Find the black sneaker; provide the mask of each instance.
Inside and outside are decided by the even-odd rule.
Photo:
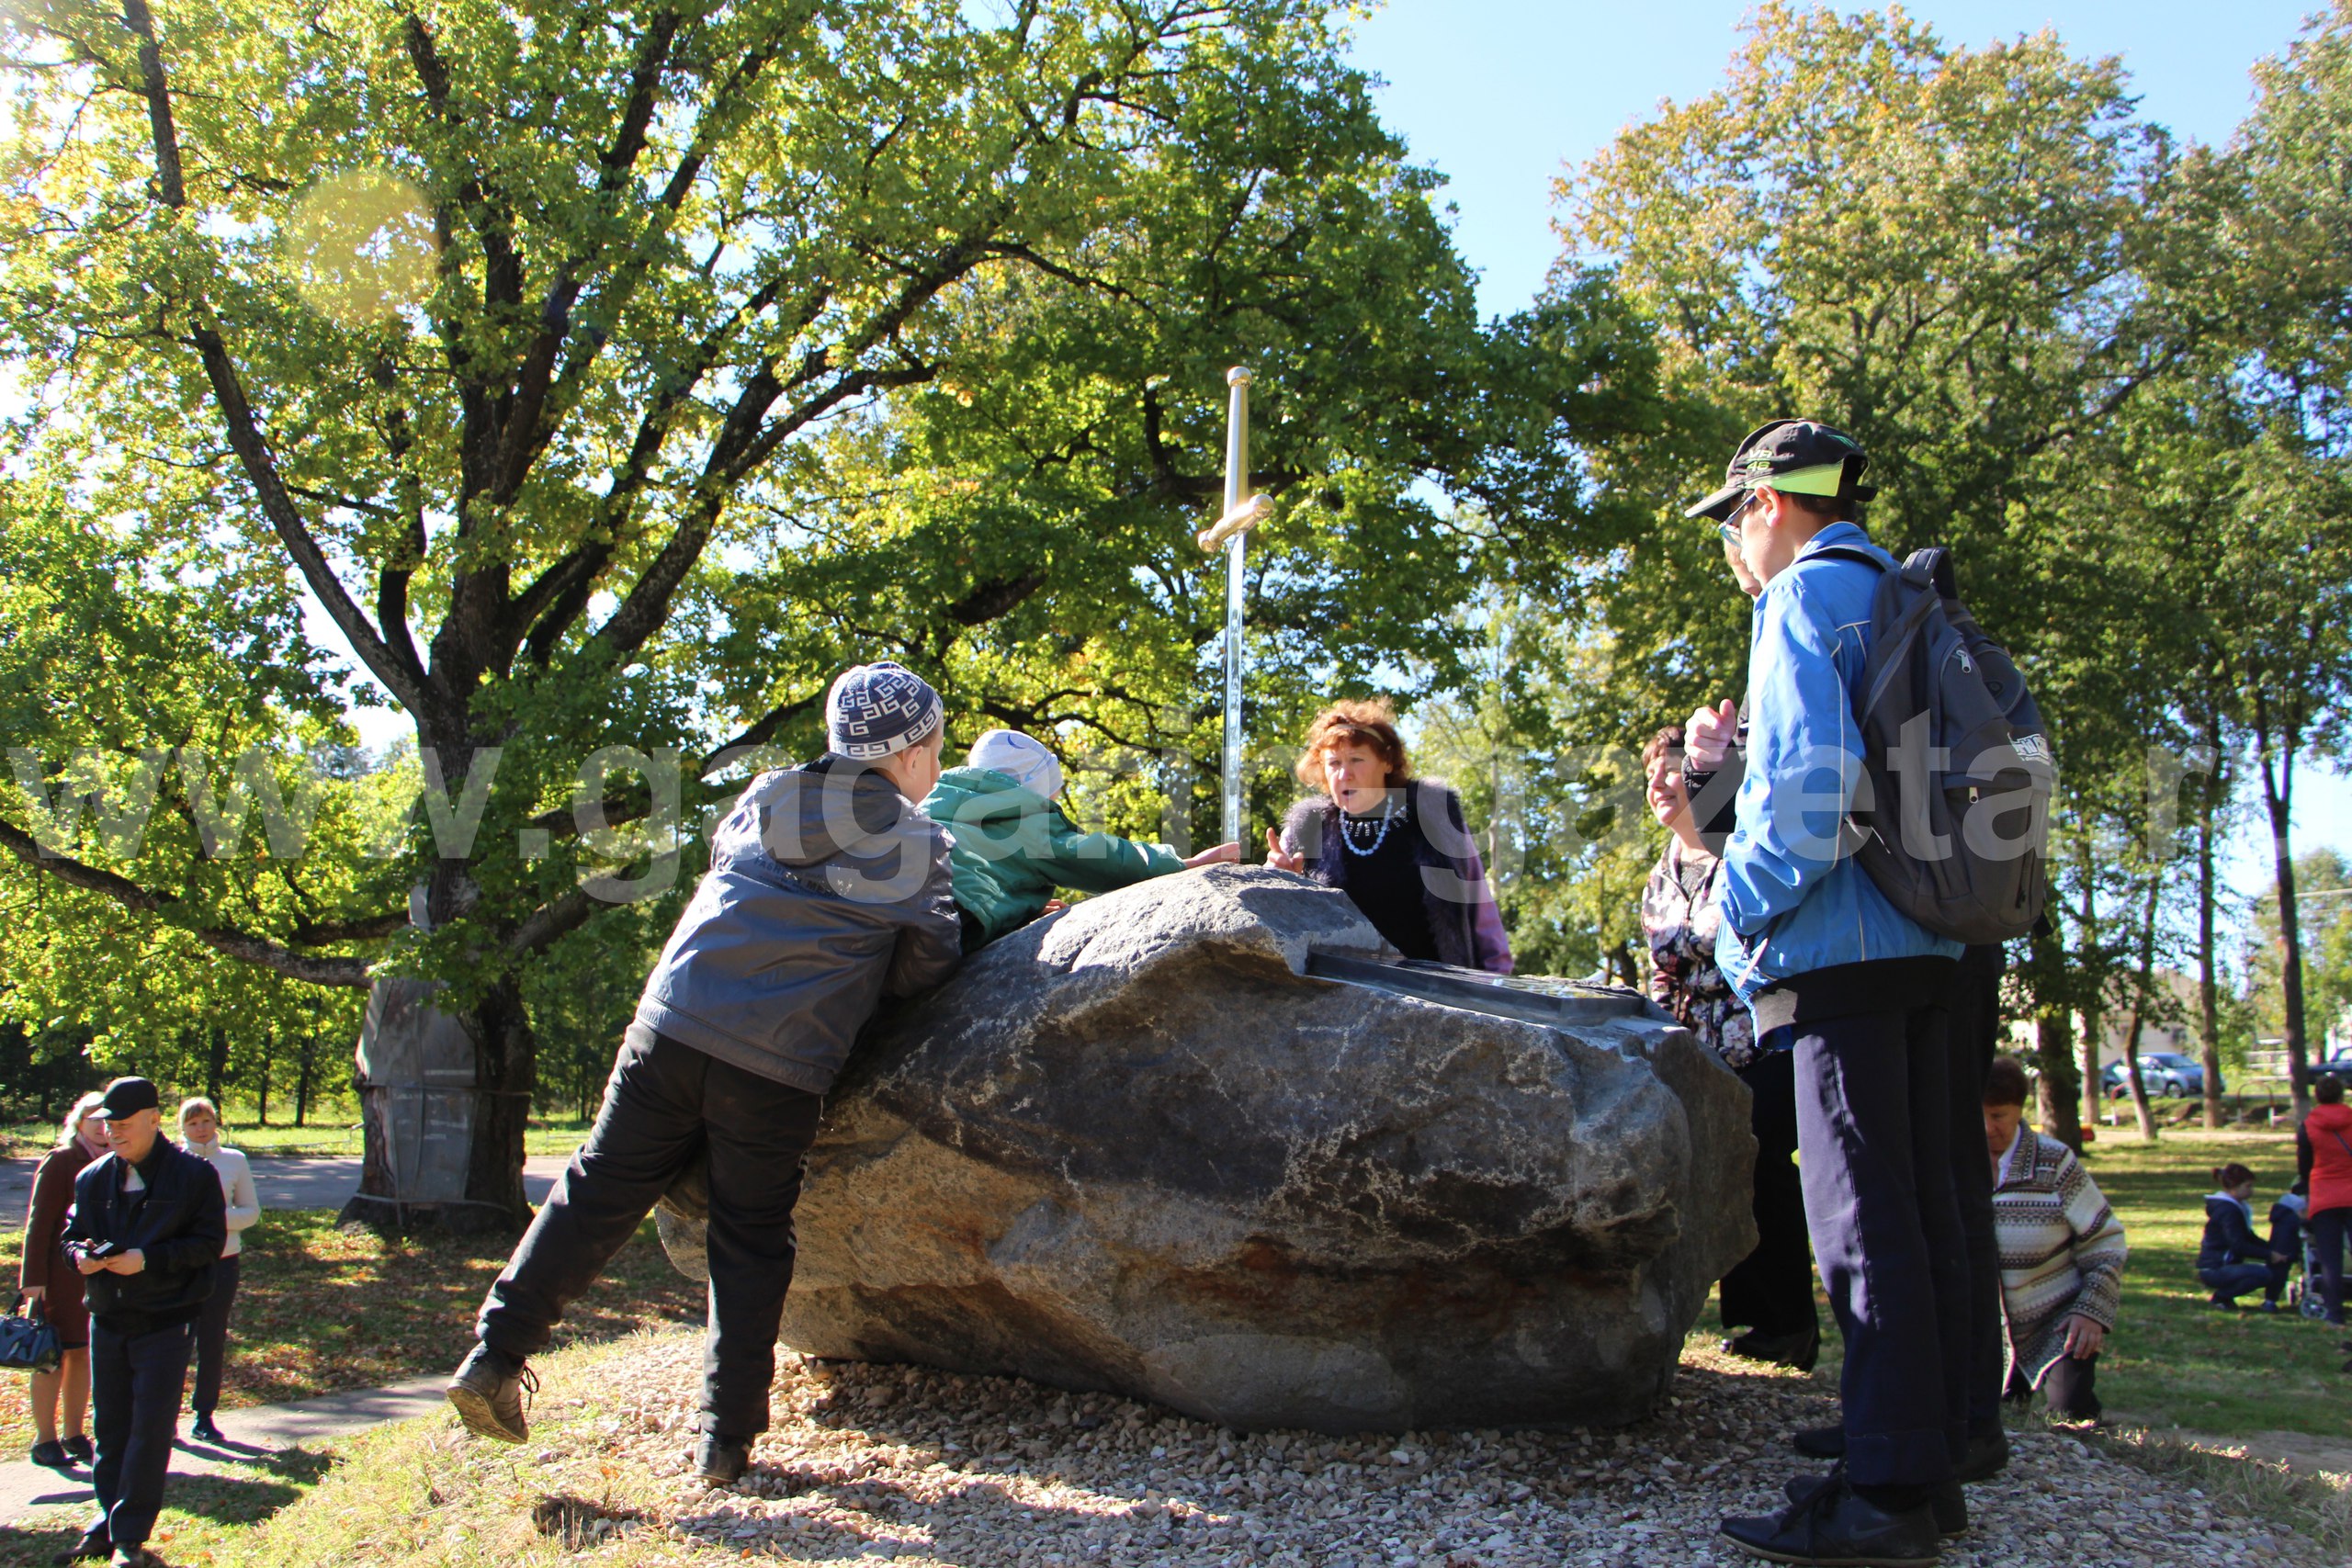
[[[72,1461],[67,1450],[59,1440],[36,1441],[29,1450],[29,1461],[36,1466],[58,1470],[71,1469]]]
[[[736,1438],[707,1432],[700,1438],[695,1461],[696,1473],[704,1480],[718,1485],[732,1485],[747,1472],[754,1438]]]
[[[524,1361],[508,1356],[479,1342],[444,1390],[467,1428],[479,1435],[516,1444],[527,1440],[526,1395],[537,1393],[537,1379]]]
[[[1939,1537],[1950,1539],[1965,1534],[1970,1527],[1965,1500],[1960,1483],[1956,1479],[1937,1486],[1929,1499]],[[1784,1484],[1784,1492],[1791,1503],[1801,1506],[1810,1501],[1820,1490],[1838,1484],[1839,1472],[1834,1471],[1820,1476],[1795,1476]]]
[[[2009,1460],[2009,1448],[2005,1430],[1996,1430],[1989,1434],[1973,1435],[1969,1438],[1963,1460],[1955,1467],[1955,1480],[1964,1483],[1975,1483],[1988,1480],[2004,1471]]]
[[[1767,1336],[1752,1330],[1735,1338],[1726,1339],[1722,1346],[1726,1352],[1739,1358],[1810,1371],[1817,1360],[1820,1339],[1818,1328],[1777,1336]]]
[[[1934,1509],[1927,1504],[1894,1514],[1880,1508],[1855,1494],[1839,1474],[1777,1516],[1724,1518],[1720,1532],[1743,1551],[1764,1560],[1818,1568],[1930,1568],[1939,1562],[1940,1548]]]
[[[62,1445],[67,1454],[74,1462],[85,1466],[95,1463],[95,1449],[91,1438],[85,1435],[76,1434],[62,1439]]]
[[[1842,1425],[1823,1427],[1802,1429],[1792,1434],[1792,1446],[1798,1453],[1806,1457],[1821,1459],[1838,1459],[1844,1456],[1846,1446],[1846,1437]]]
[[[209,1414],[198,1414],[189,1429],[190,1439],[215,1445],[225,1443],[227,1439],[213,1422]]]
[[[63,1565],[84,1561],[107,1559],[111,1556],[113,1549],[107,1524],[102,1520],[86,1529],[74,1546],[57,1554],[52,1562]]]

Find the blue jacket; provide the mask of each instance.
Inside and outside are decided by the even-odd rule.
[[[639,1024],[741,1068],[817,1094],[827,1093],[861,1031],[885,995],[910,996],[941,983],[961,958],[961,926],[952,900],[947,833],[877,772],[831,753],[806,766],[763,774],[752,782],[713,835],[710,865],[648,980],[635,1015]]]
[[[1838,853],[1838,838],[1861,773],[1863,747],[1849,693],[1866,660],[1878,572],[1857,561],[1811,559],[1829,545],[1862,546],[1891,570],[1894,564],[1857,525],[1841,522],[1822,529],[1769,584],[1758,602],[1751,623],[1748,742],[1734,829],[1725,844],[1717,896],[1724,915],[1716,945],[1719,966],[1747,1002],[1772,983],[1836,965],[1891,959],[1958,958],[1962,944],[1930,932],[1891,905],[1859,864]]]

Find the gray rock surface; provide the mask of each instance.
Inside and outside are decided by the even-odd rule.
[[[1632,1422],[1657,1405],[1711,1283],[1752,1246],[1747,1091],[1682,1030],[1624,994],[1506,988],[1373,965],[1381,942],[1343,895],[1266,868],[1214,867],[1088,900],[989,947],[937,992],[879,1021],[836,1093],[799,1207],[800,1258],[782,1338],[817,1357],[911,1362],[1139,1396],[1237,1427],[1299,1427],[1336,1431]],[[688,1253],[695,1239],[670,1215],[671,1239]],[[1307,975],[1337,964],[1372,983]]]

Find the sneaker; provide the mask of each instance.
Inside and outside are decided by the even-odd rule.
[[[479,1435],[508,1442],[522,1443],[527,1439],[526,1396],[537,1393],[537,1379],[523,1359],[512,1358],[479,1342],[453,1376],[444,1391],[468,1429]]]
[[[198,1414],[189,1429],[189,1438],[197,1441],[217,1445],[224,1443],[228,1440],[213,1422],[209,1414]]]
[[[2267,1314],[2277,1314],[2280,1309],[2279,1303],[2274,1299],[2267,1298],[2257,1304],[2256,1311]]]
[[[1840,1425],[1816,1428],[1802,1429],[1793,1434],[1792,1441],[1796,1451],[1805,1457],[1822,1459],[1838,1459],[1844,1456],[1847,1438]]]
[[[1743,1359],[1809,1371],[1817,1360],[1820,1338],[1817,1327],[1784,1335],[1768,1336],[1754,1331],[1723,1341],[1723,1348],[1729,1354]]]
[[[69,1457],[77,1463],[85,1466],[95,1463],[95,1447],[90,1438],[82,1434],[76,1434],[62,1439],[62,1445]]]
[[[1957,1478],[1937,1486],[1929,1501],[1939,1536],[1949,1540],[1967,1533],[1969,1521],[1964,1495]],[[1792,1504],[1802,1506],[1809,1502],[1820,1490],[1838,1484],[1839,1472],[1834,1470],[1825,1475],[1794,1477],[1785,1483],[1784,1493]]]
[[[167,1568],[162,1559],[142,1546],[144,1545],[118,1545],[114,1550],[110,1561],[110,1568]]]
[[[695,1472],[704,1480],[721,1486],[729,1485],[740,1480],[748,1469],[754,1438],[736,1438],[707,1432],[699,1440],[695,1460]]]
[[[86,1529],[73,1547],[58,1553],[52,1561],[58,1564],[64,1565],[83,1561],[106,1559],[111,1556],[113,1549],[107,1523],[102,1519]]]
[[[2210,1297],[2207,1304],[2211,1309],[2234,1313],[2240,1310],[2235,1299],[2227,1299],[2217,1297]]]
[[[1776,1516],[1724,1518],[1720,1532],[1744,1552],[1769,1561],[1823,1568],[1930,1568],[1939,1561],[1940,1545],[1935,1512],[1928,1504],[1896,1513],[1882,1509],[1855,1494],[1839,1472],[1809,1488],[1808,1495]]]
[[[59,1440],[37,1441],[30,1449],[28,1457],[31,1463],[41,1467],[59,1470],[71,1469],[72,1461],[67,1450]]]
[[[2005,1430],[1997,1429],[1990,1433],[1970,1436],[1962,1461],[1955,1467],[1955,1479],[1962,1483],[1975,1483],[1988,1480],[2004,1471],[2011,1456]]]

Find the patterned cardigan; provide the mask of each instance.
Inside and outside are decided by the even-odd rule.
[[[2123,1230],[2101,1193],[2071,1151],[2058,1141],[2020,1127],[2018,1136],[2032,1143],[2012,1152],[2007,1177],[1994,1192],[1995,1219],[2012,1365],[2038,1388],[2047,1370],[2064,1355],[2064,1319],[2077,1313],[2112,1330],[2120,1303],[2120,1276],[2128,1253]]]

